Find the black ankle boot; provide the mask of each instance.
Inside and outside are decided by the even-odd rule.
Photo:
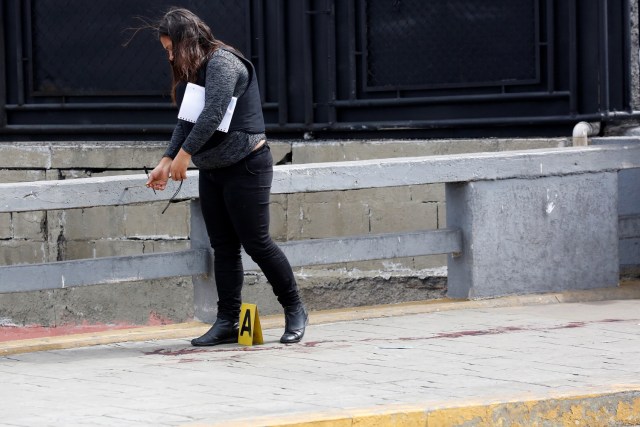
[[[286,344],[299,342],[303,338],[308,321],[308,314],[303,304],[284,308],[285,316],[285,332],[279,341]]]
[[[210,329],[202,336],[191,340],[191,344],[194,346],[213,346],[225,343],[237,343],[238,339],[238,333],[239,325],[237,321],[232,321],[218,318]]]

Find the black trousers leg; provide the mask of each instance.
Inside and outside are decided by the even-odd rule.
[[[269,203],[273,169],[272,159],[269,147],[265,146],[238,163],[226,168],[200,171],[200,196],[203,215],[215,256],[214,269],[219,299],[218,306],[220,318],[237,318],[240,309],[243,274],[240,252],[241,245],[261,269],[265,275],[280,303],[285,307],[299,304],[300,300],[297,285],[290,264],[281,249],[274,243],[269,234]]]

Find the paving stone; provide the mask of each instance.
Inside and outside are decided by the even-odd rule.
[[[635,300],[599,303],[456,310],[452,311],[310,325],[302,344],[286,346],[277,343],[282,329],[265,330],[265,344],[253,347],[241,347],[231,344],[208,348],[191,348],[187,339],[133,342],[69,350],[23,354],[0,358],[0,372],[3,378],[0,399],[8,408],[22,408],[3,413],[3,422],[9,425],[73,424],[100,425],[106,419],[125,425],[170,425],[217,422],[254,416],[341,410],[350,408],[431,402],[432,408],[463,402],[545,399],[560,392],[582,395],[624,384],[640,387],[640,367],[632,354],[640,355],[640,318]],[[608,333],[623,335],[626,339],[610,339]],[[20,405],[26,401],[38,402],[32,408]],[[605,322],[614,317],[618,322]]]

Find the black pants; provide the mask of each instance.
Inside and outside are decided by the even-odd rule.
[[[214,251],[214,270],[218,296],[218,318],[237,320],[240,312],[242,286],[244,277],[240,251],[241,245],[264,273],[280,303],[283,307],[295,305],[300,303],[297,285],[289,262],[279,247],[274,243],[269,234],[269,202],[273,171],[273,162],[269,147],[266,144],[241,161],[229,167],[206,170],[200,170],[199,189],[202,211],[210,241]]]

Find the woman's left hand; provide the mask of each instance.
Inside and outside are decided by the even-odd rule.
[[[187,170],[192,156],[182,149],[178,153],[171,164],[170,173],[170,177],[175,181],[181,181],[187,179]]]

